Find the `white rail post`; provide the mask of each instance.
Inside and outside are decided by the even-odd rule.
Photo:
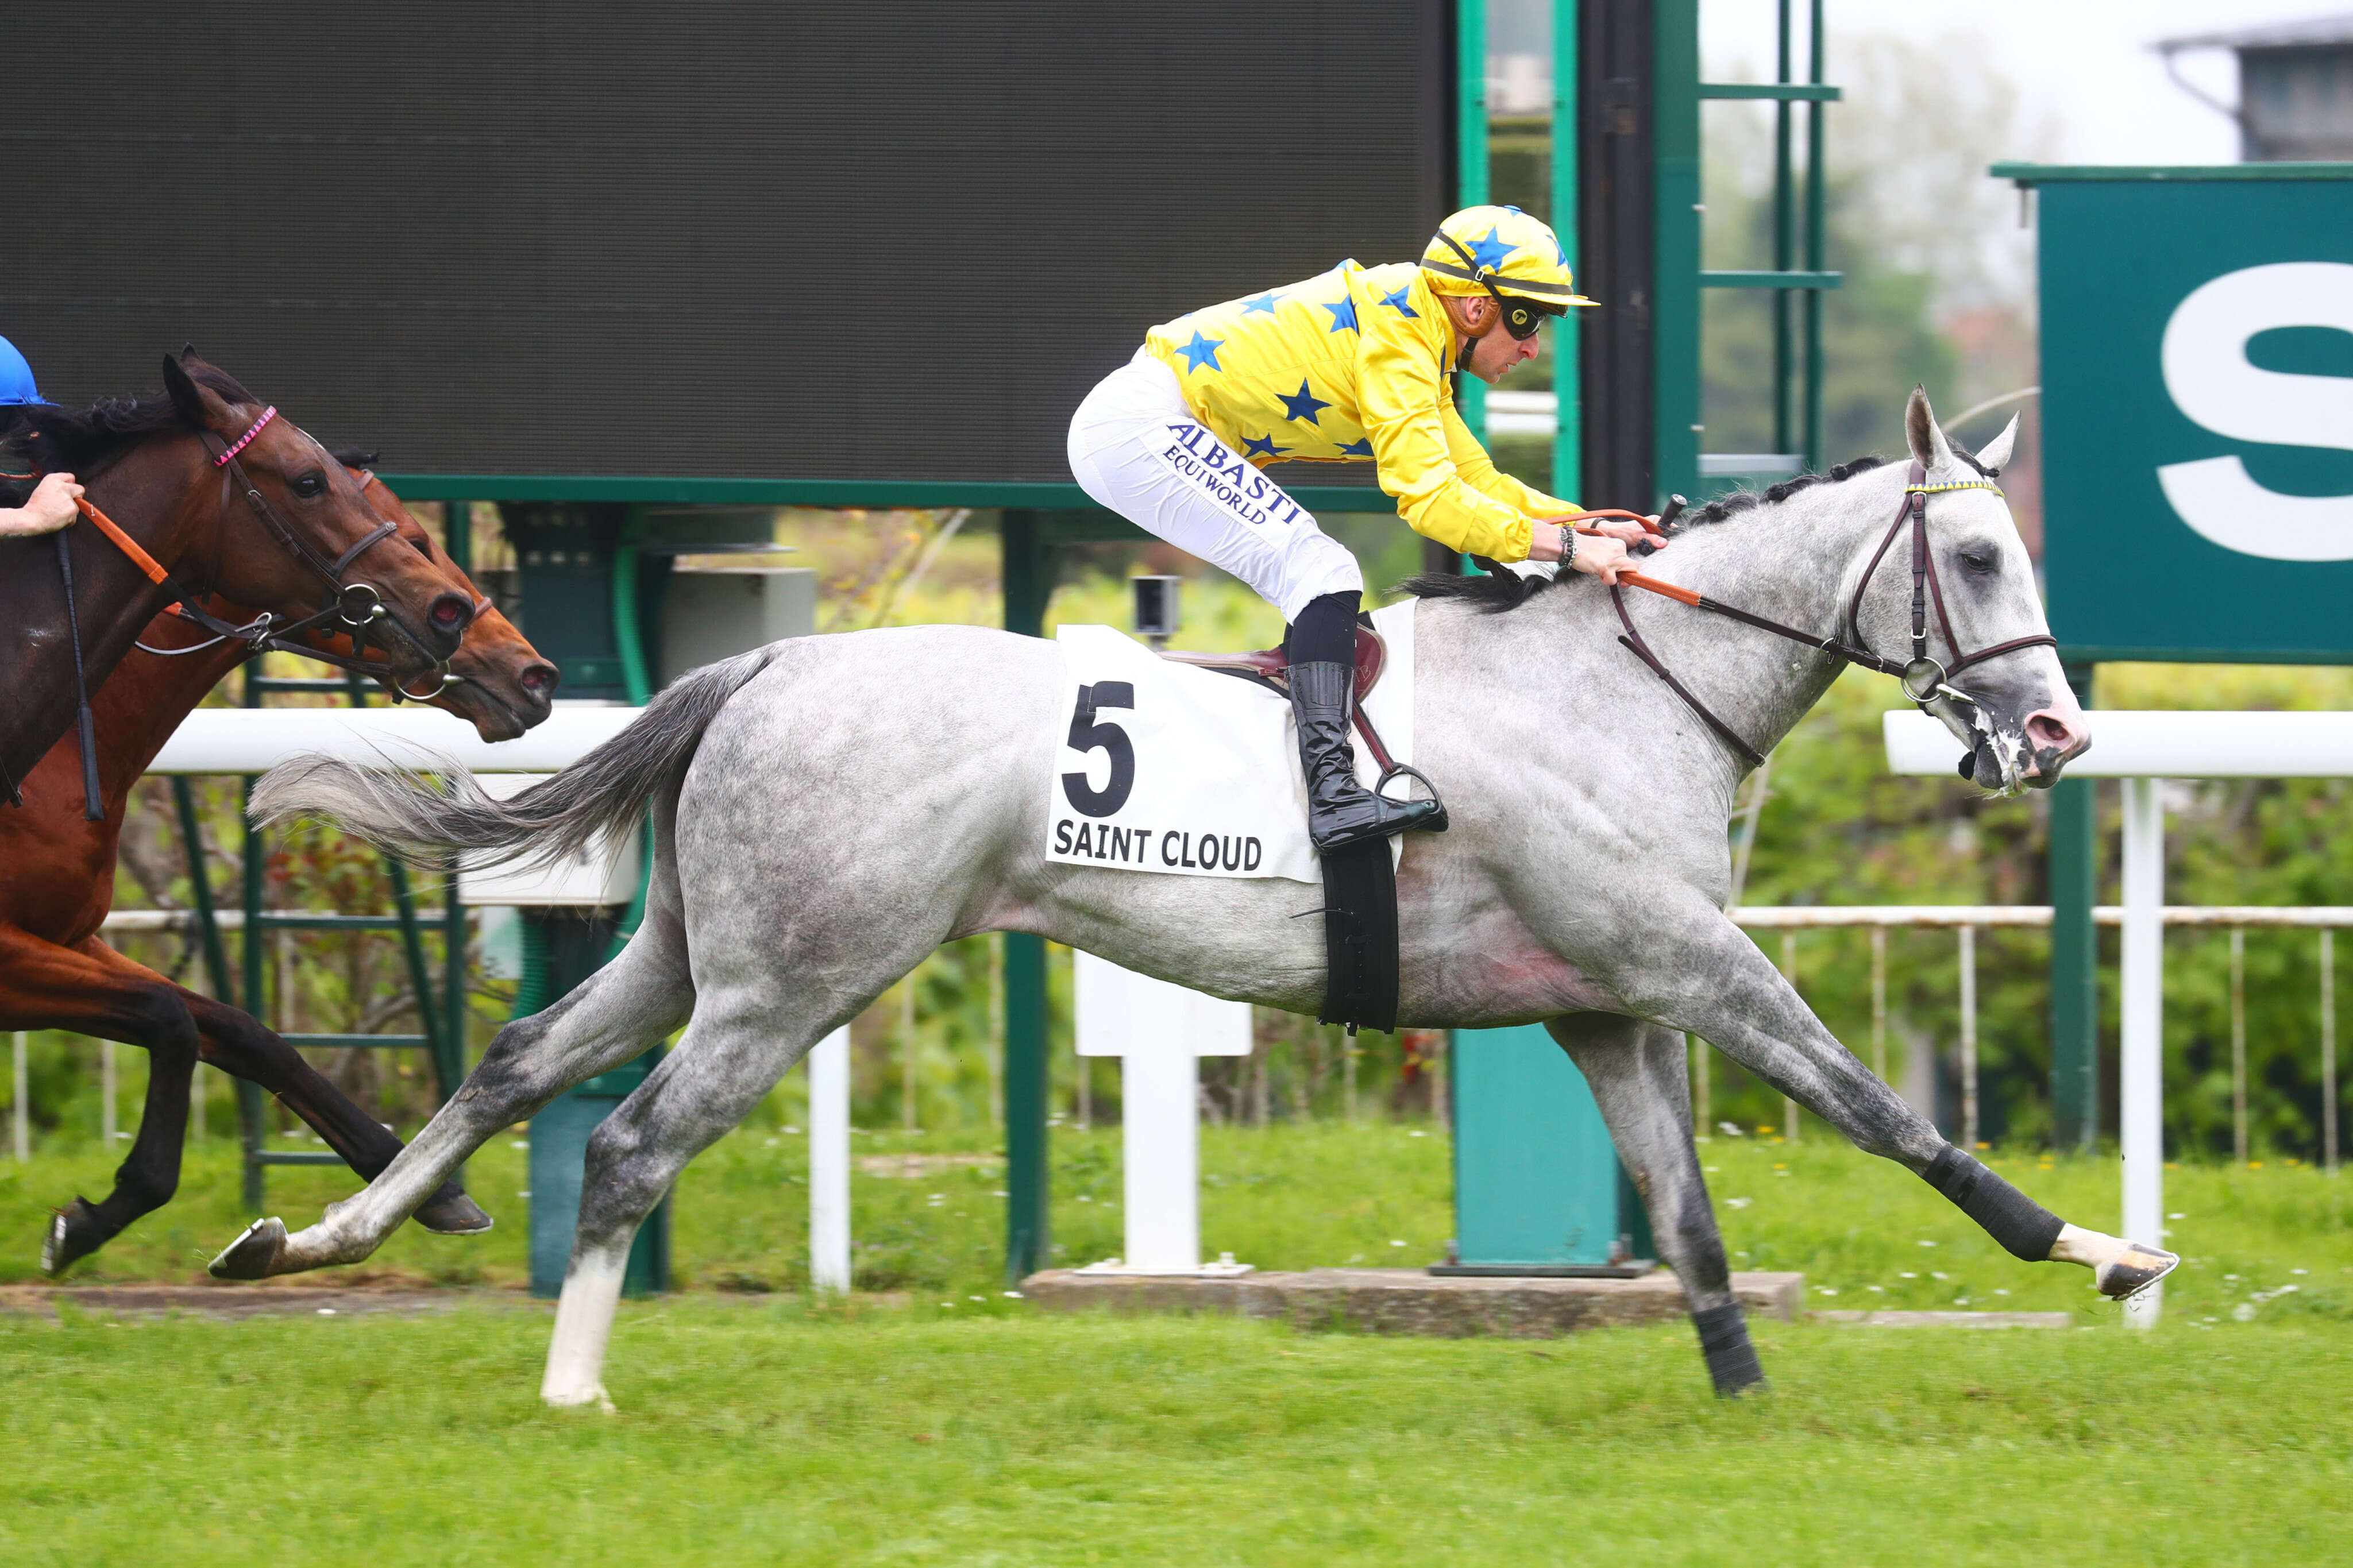
[[[14,1033],[12,1085],[13,1094],[11,1121],[13,1152],[16,1162],[26,1163],[29,1159],[29,1103],[28,1042],[26,1031],[19,1030]]]
[[[2158,1247],[2163,1242],[2162,1104],[2162,1004],[2164,829],[2158,779],[2136,777],[2123,779],[2120,1119],[2123,1173],[2123,1231],[2127,1237]],[[2151,1286],[2124,1304],[2125,1322],[2135,1328],[2154,1328],[2161,1310],[2161,1286]]]
[[[2230,935],[2230,994],[2232,1036],[2232,1114],[2234,1164],[2243,1167],[2249,1160],[2246,1092],[2246,1044],[2244,973],[2244,927],[2232,926]]]
[[[2321,1034],[2325,1171],[2332,1177],[2338,1170],[2338,1116],[2336,1056],[2336,1021],[2333,928],[2323,926],[2319,938]]]
[[[902,979],[899,1033],[902,1056],[902,1129],[908,1132],[919,1132],[921,1126],[918,1111],[919,1075],[919,1045],[916,1024],[916,976],[921,971],[921,964]]]
[[[1979,1116],[1978,1055],[1978,1010],[1975,926],[1965,923],[1958,927],[1961,1075],[1963,1100],[1963,1148],[1974,1151],[1978,1146]]]
[[[851,1287],[849,1142],[850,1095],[849,1030],[843,1026],[822,1038],[808,1055],[808,1133],[810,1216],[810,1277],[813,1290],[846,1296]]]
[[[1786,981],[1796,989],[1796,963],[1797,931],[1795,927],[1786,927],[1782,934],[1780,968]],[[1785,1139],[1792,1146],[1800,1141],[1799,1107],[1793,1098],[1784,1095],[1784,1113]]]
[[[1082,1068],[1097,1056],[1117,1056],[1122,1061],[1122,1107],[1124,1258],[1087,1267],[1091,1273],[1174,1275],[1228,1274],[1248,1271],[1229,1262],[1203,1266],[1200,1260],[1198,1205],[1198,1056],[1248,1056],[1252,1046],[1250,1006],[1219,1000],[1124,968],[1083,951],[1074,956],[1075,1032]]]
[[[1883,1083],[1887,1076],[1886,1049],[1886,960],[1888,928],[1883,924],[1872,926],[1871,933],[1873,1028],[1873,1070]]]

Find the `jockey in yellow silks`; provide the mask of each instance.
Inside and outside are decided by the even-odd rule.
[[[1503,563],[1560,562],[1612,581],[1641,526],[1624,522],[1581,542],[1556,521],[1578,509],[1501,473],[1455,411],[1449,375],[1459,369],[1492,382],[1539,353],[1543,322],[1583,304],[1554,231],[1513,206],[1476,206],[1448,217],[1418,261],[1366,268],[1352,260],[1307,280],[1204,309],[1153,329],[1132,361],[1102,381],[1073,416],[1068,446],[1072,471],[1092,498],[1147,531],[1240,577],[1282,613],[1314,842],[1323,850],[1411,828],[1443,829],[1444,810],[1435,799],[1386,800],[1356,781],[1349,737],[1354,631],[1364,583],[1356,559],[1259,469],[1278,461],[1376,462],[1380,484],[1413,529],[1448,547]]]

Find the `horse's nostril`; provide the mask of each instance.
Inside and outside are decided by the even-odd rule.
[[[519,677],[520,683],[526,691],[537,695],[550,694],[559,683],[559,672],[551,665],[542,663],[527,667]]]
[[[2037,749],[2065,750],[2074,739],[2073,731],[2063,722],[2049,713],[2037,713],[2028,720],[2026,729],[2030,740]]]
[[[444,595],[434,601],[429,613],[431,621],[438,629],[448,631],[460,630],[471,621],[472,606],[470,602],[459,595]]]

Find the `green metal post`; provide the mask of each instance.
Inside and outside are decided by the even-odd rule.
[[[1487,51],[1486,0],[1458,0],[1456,41],[1458,74],[1457,163],[1458,205],[1464,208],[1486,204],[1490,198],[1490,149],[1484,68]],[[1485,384],[1468,374],[1458,377],[1457,409],[1473,436],[1485,442]]]
[[[1808,470],[1820,472],[1823,462],[1823,410],[1822,292],[1819,288],[1805,290],[1803,308],[1806,393],[1803,448]],[[1817,274],[1823,270],[1826,186],[1824,150],[1824,101],[1815,99],[1808,100],[1808,141],[1805,267]],[[1817,87],[1823,85],[1825,60],[1824,0],[1813,0],[1810,14],[1809,82]]]
[[[444,549],[459,572],[471,574],[471,541],[470,501],[453,500],[445,502]]]
[[[237,995],[218,922],[191,783],[185,775],[174,775],[172,784],[188,864],[192,893],[200,924],[200,934],[208,979],[215,997],[233,1005]]]
[[[459,869],[453,858],[446,875],[443,932],[445,941],[443,1004],[444,1017],[436,1060],[438,1092],[444,1102],[455,1093],[467,1070],[466,1019],[467,921],[460,897]],[[471,501],[452,499],[445,504],[445,549],[459,571],[471,574]]]
[[[2051,792],[2048,855],[2049,890],[2053,910],[2051,966],[2052,1110],[2055,1149],[2086,1153],[2095,1146],[2099,1127],[2099,1022],[2095,914],[2098,845],[2095,783],[2089,779],[2063,777]],[[2068,679],[2084,707],[2092,706],[2094,665],[2067,664]]]
[[[1582,264],[1578,247],[1580,203],[1577,132],[1579,121],[1578,64],[1579,0],[1553,0],[1554,110],[1551,135],[1551,209],[1554,228],[1573,275]],[[1555,355],[1553,374],[1556,407],[1556,426],[1552,470],[1552,494],[1576,502],[1582,489],[1581,319],[1574,309],[1551,329]]]
[[[456,1090],[456,1082],[446,1074],[446,1055],[440,1039],[440,1023],[415,899],[406,866],[388,853],[381,858],[394,898],[406,963],[419,1021],[419,1033],[425,1037],[427,1053],[436,1073],[438,1092],[444,1100]],[[347,671],[344,677],[349,701],[355,710],[370,706],[367,690],[357,673]]]
[[[262,831],[252,822],[250,799],[255,781],[250,774],[243,780],[245,833],[242,849],[242,903],[245,919],[241,947],[244,1010],[266,1026],[269,1021],[264,1000],[264,930],[262,925],[265,847]],[[243,1155],[241,1192],[245,1207],[257,1213],[264,1204],[263,1168],[259,1159],[266,1138],[263,1095],[259,1086],[239,1078],[237,1090]],[[258,683],[265,660],[259,656],[245,665],[244,706],[259,708],[262,692]]]
[[[1697,0],[1660,0],[1654,10],[1653,101],[1655,108],[1655,415],[1654,504],[1670,493],[1697,494],[1701,425],[1699,51]]]
[[[1796,247],[1796,207],[1792,104],[1785,99],[1775,102],[1775,170],[1773,192],[1773,266],[1777,271],[1788,271],[1794,265]],[[1790,452],[1795,423],[1791,289],[1772,289],[1774,369],[1774,452]],[[1778,0],[1777,83],[1792,82],[1792,0]]]
[[[1050,1179],[1048,1115],[1050,1058],[1048,1031],[1045,942],[1034,933],[1008,932],[1003,936],[1004,1005],[1004,1091],[1007,1166],[1007,1279],[1012,1283],[1047,1266],[1050,1260]],[[1053,574],[1050,549],[1039,542],[1034,513],[1007,509],[1000,519],[1001,564],[1006,629],[1020,635],[1040,636]]]
[[[437,1091],[444,1103],[456,1093],[467,1072],[467,1026],[468,922],[460,898],[459,872],[453,858],[447,871],[443,923],[445,942],[443,995],[444,1019],[437,1058]]]

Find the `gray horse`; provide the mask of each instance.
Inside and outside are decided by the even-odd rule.
[[[624,734],[542,785],[496,803],[456,771],[434,784],[317,758],[290,762],[262,781],[254,805],[267,821],[314,811],[394,851],[544,860],[628,826],[651,802],[657,854],[643,923],[619,957],[550,1008],[504,1026],[461,1091],[368,1188],[299,1234],[260,1220],[215,1261],[216,1275],[248,1279],[363,1260],[486,1139],[684,1026],[683,1040],[591,1138],[578,1226],[542,1391],[552,1405],[603,1404],[602,1367],[633,1231],[692,1157],[733,1127],[818,1040],[860,1012],[941,943],[976,931],[1027,931],[1225,998],[1313,1013],[1324,982],[1314,895],[1283,880],[1167,877],[1047,863],[1040,857],[1061,665],[1054,645],[975,627],[928,626],[782,642],[678,681]],[[1728,883],[1727,816],[1747,761],[1625,651],[1607,589],[1586,578],[1525,593],[1497,578],[1492,599],[1431,597],[1417,610],[1417,764],[1446,785],[1452,830],[1409,837],[1399,872],[1403,1022],[1427,1027],[1545,1023],[1586,1076],[1688,1300],[1719,1393],[1761,1382],[1694,1147],[1683,1032],[1696,1034],[1871,1151],[1922,1174],[2018,1257],[2085,1264],[2108,1296],[2125,1297],[2169,1270],[2171,1255],[2064,1225],[1945,1138],[1846,1051],[1722,909]],[[1856,465],[1743,509],[1712,508],[1645,566],[1656,575],[1792,626],[1833,631],[1854,602],[1861,645],[1884,654],[1908,646],[1915,586],[1909,542],[1872,570],[1906,496],[1902,468]],[[1981,479],[2009,455],[2008,430],[1977,460],[1953,450],[1917,392],[1906,414],[1912,454],[1936,490],[1926,531],[1951,639],[1981,649],[2046,631],[2028,559],[2001,500]],[[1665,666],[1755,749],[1776,743],[1827,689],[1841,663],[1822,649],[1639,594],[1630,610]],[[2038,642],[1986,660],[1929,702],[1971,749],[1981,786],[2048,785],[2089,740],[2053,651]]]

